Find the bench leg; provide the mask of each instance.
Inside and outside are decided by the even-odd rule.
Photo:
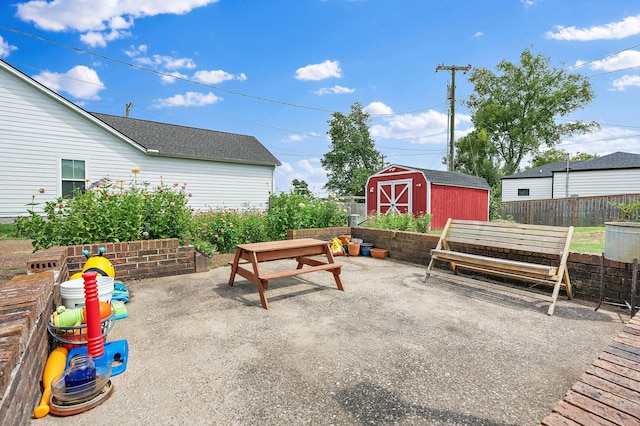
[[[238,267],[239,262],[240,258],[240,249],[237,249],[236,252],[232,266],[229,281],[229,286],[233,286]]]
[[[555,283],[554,289],[552,295],[552,300],[548,310],[548,316],[552,316],[554,312],[556,302],[559,294],[560,286],[560,281],[559,281]]]
[[[268,288],[268,281],[259,279],[256,284],[257,285],[260,298],[261,302],[263,308],[268,310],[268,304],[267,299],[265,293],[265,289]]]

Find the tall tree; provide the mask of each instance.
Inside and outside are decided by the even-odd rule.
[[[303,180],[293,179],[292,182],[292,192],[299,195],[307,196],[311,196],[312,194],[310,190],[309,189],[308,184],[307,182]]]
[[[597,158],[599,155],[579,152],[573,155],[572,155],[561,149],[551,148],[534,156],[531,161],[531,165],[527,169],[538,167],[547,164],[563,161],[580,161]]]
[[[454,170],[467,174],[485,178],[488,184],[493,187],[500,182],[502,175],[498,165],[500,163],[496,147],[492,144],[488,137],[486,130],[476,130],[459,139],[455,142],[455,146],[457,153],[454,164]]]
[[[337,195],[349,195],[364,196],[367,179],[379,169],[382,156],[380,152],[375,149],[375,143],[370,136],[369,129],[370,115],[364,111],[361,103],[357,102],[351,106],[349,115],[338,112],[332,113],[332,119],[328,121],[330,128],[328,132],[331,139],[330,151],[325,154],[321,160],[321,164],[327,172],[328,180],[323,188]]]
[[[533,55],[529,49],[525,49],[520,56],[520,64],[503,61],[498,65],[496,74],[484,68],[474,69],[469,80],[474,86],[474,93],[465,102],[472,114],[472,120],[476,129],[484,129],[496,149],[501,160],[502,174],[507,175],[515,173],[525,155],[538,155],[541,145],[552,147],[560,143],[562,138],[577,134],[589,133],[600,127],[596,122],[570,121],[556,124],[556,118],[564,117],[588,104],[595,97],[587,78],[577,74],[570,74],[559,68],[551,67],[549,58],[539,55]]]

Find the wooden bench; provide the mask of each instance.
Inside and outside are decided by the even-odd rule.
[[[426,272],[425,283],[431,275],[452,277],[450,273],[433,270],[436,260],[449,262],[452,272],[457,275],[458,269],[465,269],[486,274],[553,286],[553,294],[549,296],[506,286],[499,286],[477,280],[472,281],[490,287],[497,288],[552,302],[547,313],[553,315],[556,301],[561,288],[565,289],[568,299],[572,298],[571,286],[566,265],[573,231],[573,227],[544,226],[501,222],[485,222],[448,219],[437,245],[431,252],[431,259]],[[538,262],[526,262],[506,259],[493,256],[493,248],[503,251],[538,258]],[[468,246],[485,247],[489,249],[481,254],[468,253]]]

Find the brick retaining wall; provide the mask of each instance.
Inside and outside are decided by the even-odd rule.
[[[620,303],[624,300],[630,300],[630,294],[632,275],[632,265],[606,259],[602,260],[602,255],[576,252],[570,252],[567,266],[574,293],[574,297],[579,299],[596,302],[600,299],[600,287],[601,263],[603,261],[605,290],[605,295],[608,300]],[[317,238],[327,240],[345,234],[349,234],[354,238],[359,238],[379,248],[388,249],[390,258],[405,262],[427,266],[430,260],[429,252],[436,246],[439,239],[438,235],[386,230],[358,227],[354,228],[344,227],[312,229],[289,231],[288,238]],[[476,246],[466,245],[464,251],[486,254],[490,251],[492,256],[501,257],[522,261],[539,262],[546,261],[542,256],[533,256],[529,253],[520,252]],[[519,281],[511,281],[518,286],[523,284]],[[491,279],[500,279],[495,277]]]
[[[52,248],[34,253],[25,266],[25,274],[0,285],[0,425],[28,425],[42,394],[40,382],[45,364],[52,346],[47,329],[49,319],[54,309],[61,304],[59,285],[73,274],[80,271],[86,260],[81,251],[86,249],[94,256],[100,247],[106,248],[104,256],[113,263],[117,279],[126,280],[193,273],[207,270],[208,262],[202,262],[201,255],[191,246],[180,246],[177,239],[154,240]]]
[[[206,270],[206,266],[192,246],[180,247],[176,239],[107,244],[99,244],[51,249],[36,253],[26,266],[30,274],[17,277],[0,287],[0,425],[15,425],[28,424],[41,395],[40,379],[50,348],[46,326],[53,309],[61,303],[57,284],[67,279],[69,275],[79,271],[86,260],[81,252],[85,248],[95,255],[100,247],[106,247],[105,255],[114,265],[117,277],[123,280],[183,274]],[[365,228],[336,227],[319,229],[288,231],[288,238],[317,238],[329,241],[334,237],[347,234],[388,250],[391,259],[427,266],[430,252],[440,238],[436,235]],[[571,252],[569,258],[568,267],[576,298],[588,300],[599,300],[601,255]],[[608,297],[615,301],[627,299],[631,280],[631,265],[614,261],[604,260],[604,274]],[[524,260],[529,257],[524,253],[503,251],[498,254]],[[468,247],[486,252],[487,248]]]

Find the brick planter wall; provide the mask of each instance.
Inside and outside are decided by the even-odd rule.
[[[81,251],[88,250],[91,256],[96,255],[101,247],[105,248],[104,257],[110,260],[115,269],[117,278],[121,280],[147,278],[185,274],[195,272],[196,258],[196,252],[193,246],[180,246],[178,239],[162,239],[115,243],[109,243],[71,246],[67,247],[67,262],[70,275],[81,271],[86,259]]]
[[[196,272],[196,268],[202,261],[192,246],[180,247],[176,239],[107,244],[99,244],[52,249],[36,253],[27,265],[28,275],[17,277],[0,287],[0,425],[15,425],[28,424],[41,395],[40,379],[50,348],[46,325],[54,308],[60,304],[59,283],[68,279],[69,275],[81,270],[85,260],[81,250],[88,249],[93,256],[101,246],[106,249],[105,255],[114,265],[117,277],[124,280],[174,275]],[[288,232],[288,238],[316,238],[328,241],[337,236],[347,234],[388,250],[390,259],[427,266],[430,260],[429,253],[440,238],[435,235],[364,228],[337,227]],[[568,267],[576,298],[593,301],[599,300],[601,255],[571,252],[569,258]],[[603,265],[607,297],[614,301],[628,300],[632,272],[630,264],[604,260]],[[503,251],[494,254],[522,260],[531,259],[526,253]],[[479,253],[487,253],[488,247],[464,247]]]
[[[86,260],[81,251],[86,249],[94,256],[102,246],[107,250],[104,255],[115,267],[116,277],[124,282],[135,279],[186,274],[207,269],[207,265],[203,265],[202,255],[191,246],[180,246],[177,239],[153,240],[52,248],[35,253],[27,262],[25,274],[14,278],[0,287],[0,425],[18,425],[29,424],[35,408],[38,404],[42,394],[40,382],[43,370],[51,348],[47,324],[54,309],[61,304],[59,284],[65,281],[73,274],[80,271]]]
[[[608,300],[619,303],[625,300],[630,300],[630,293],[632,277],[632,265],[606,259],[602,260],[602,255],[576,252],[570,252],[567,266],[574,293],[574,297],[583,300],[597,302],[600,297],[600,291],[601,261],[603,263],[605,290],[605,296]],[[368,243],[373,243],[375,247],[389,250],[389,258],[405,262],[427,266],[430,261],[429,253],[436,245],[439,239],[438,235],[423,234],[411,232],[393,231],[359,227],[352,228],[346,227],[338,228],[312,229],[293,231],[288,232],[289,238],[317,238],[329,241],[334,237],[344,234],[349,234],[354,238],[359,238]],[[544,262],[549,261],[540,256],[532,256],[528,253],[502,250],[485,247],[466,245],[463,250],[471,253],[486,254],[490,251],[492,256],[507,258],[522,261]],[[509,281],[516,285],[522,285],[522,281]],[[490,279],[501,280],[497,276]]]

